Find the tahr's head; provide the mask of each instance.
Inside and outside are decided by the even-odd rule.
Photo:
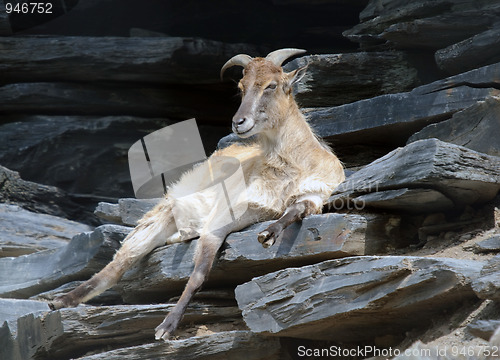
[[[236,55],[225,63],[221,70],[221,79],[226,69],[233,66],[243,66],[243,77],[238,84],[242,98],[241,104],[232,121],[232,129],[234,133],[243,138],[274,129],[280,126],[280,122],[285,119],[290,108],[295,102],[292,93],[292,86],[304,76],[307,66],[300,68],[288,73],[284,72],[281,65],[284,61],[293,56],[304,53],[306,50],[296,49],[282,49],[271,52],[264,58],[259,57],[253,58],[248,55],[242,54]]]

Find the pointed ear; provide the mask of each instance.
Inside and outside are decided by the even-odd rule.
[[[307,72],[308,64],[295,70],[287,74],[288,78],[288,82],[287,86],[289,90],[290,89],[305,76],[306,72]]]

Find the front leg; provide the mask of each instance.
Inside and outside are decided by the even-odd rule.
[[[275,222],[270,225],[263,231],[258,234],[258,240],[262,245],[265,248],[272,246],[286,228],[293,223],[301,220],[308,215],[313,214],[320,213],[322,208],[322,200],[319,195],[313,194],[315,195],[305,195],[301,197],[294,203],[288,207],[283,215]]]

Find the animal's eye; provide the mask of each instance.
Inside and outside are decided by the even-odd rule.
[[[267,90],[272,90],[276,89],[277,85],[277,83],[273,82],[272,82],[264,89]]]

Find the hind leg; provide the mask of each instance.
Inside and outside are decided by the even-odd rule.
[[[176,232],[176,226],[170,211],[170,207],[160,204],[143,217],[140,223],[125,239],[121,247],[117,252],[111,262],[93,277],[66,294],[56,298],[48,305],[54,310],[66,307],[74,307],[83,302],[87,301],[103,292],[117,283],[122,276],[129,268],[154,249],[164,244],[167,238]]]

